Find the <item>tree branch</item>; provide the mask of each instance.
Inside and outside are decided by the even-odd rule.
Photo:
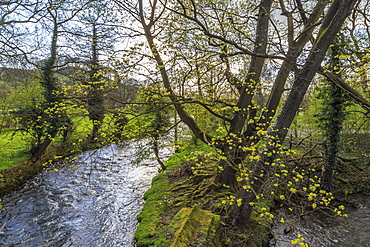
[[[368,101],[359,93],[344,81],[343,79],[336,75],[320,67],[318,73],[325,76],[326,78],[334,83],[338,86],[350,96],[353,100],[360,105],[366,110],[370,113],[370,102]]]

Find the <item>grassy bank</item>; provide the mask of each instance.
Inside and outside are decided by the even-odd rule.
[[[11,130],[6,131],[0,134],[0,146],[2,147],[0,150],[0,170],[8,168],[13,166],[28,158],[29,154],[27,153],[30,148],[29,143],[26,136],[18,134]]]
[[[2,146],[0,153],[0,196],[5,195],[35,176],[42,170],[47,168],[55,162],[61,159],[67,159],[72,155],[100,147],[109,143],[107,140],[112,129],[110,116],[107,116],[101,130],[101,137],[97,142],[91,143],[89,137],[92,127],[92,122],[88,119],[84,117],[73,118],[74,130],[69,138],[66,142],[63,142],[62,137],[58,137],[47,149],[46,151],[40,159],[34,162],[29,160],[30,156],[28,152],[30,148],[30,141],[31,137],[20,132],[16,132],[9,130],[1,134],[2,139],[0,143]]]
[[[144,208],[138,216],[140,223],[135,234],[138,246],[170,246],[171,241],[174,236],[174,230],[169,228],[172,218],[179,212],[182,207],[187,206],[194,203],[190,197],[188,198],[182,194],[180,190],[181,186],[185,188],[189,187],[193,184],[185,184],[182,182],[188,178],[188,173],[186,165],[189,155],[193,154],[200,146],[184,148],[174,155],[169,158],[165,164],[166,170],[157,175],[152,182],[152,187],[145,193],[144,197],[146,201]]]
[[[21,161],[16,164],[9,167],[5,169],[0,170],[0,174],[2,181],[0,181],[0,196],[5,195],[35,176],[43,169],[47,168],[46,164],[50,164],[51,161],[56,160],[54,157],[64,153],[63,147],[54,147],[49,149],[48,149],[47,153],[41,159],[36,162],[32,163],[27,159]]]
[[[35,162],[31,162],[28,158],[28,156],[25,156],[25,159],[15,164],[9,163],[12,165],[4,169],[0,170],[0,196],[10,193],[10,192],[26,182],[31,179],[41,171],[44,169],[48,169],[53,163],[61,159],[70,159],[72,155],[76,154],[92,149],[102,146],[101,144],[97,143],[92,145],[86,140],[79,139],[81,141],[74,144],[70,142],[62,144],[55,144],[49,147],[44,155],[40,159]]]

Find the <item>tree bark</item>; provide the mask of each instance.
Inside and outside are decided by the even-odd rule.
[[[258,122],[259,125],[263,125],[266,129],[276,112],[278,106],[280,102],[284,89],[287,80],[290,72],[294,69],[298,57],[302,52],[304,47],[307,43],[312,37],[313,32],[318,20],[323,13],[326,6],[330,1],[326,0],[321,0],[323,1],[318,1],[309,18],[304,17],[305,23],[303,30],[298,36],[297,39],[289,43],[289,48],[287,54],[287,58],[284,60],[276,77],[274,83],[266,108],[266,110],[262,115]]]
[[[318,71],[325,56],[329,46],[333,41],[347,17],[351,14],[354,6],[358,0],[337,0],[334,1],[325,17],[325,18],[309,56],[302,69],[298,74],[291,91],[282,110],[277,119],[277,123],[274,129],[278,130],[278,135],[281,142],[285,139],[289,128],[297,112],[307,90],[313,78]]]
[[[248,76],[245,80],[245,82],[240,91],[240,94],[237,106],[239,110],[235,111],[234,116],[231,122],[229,133],[239,134],[244,126],[246,120],[247,110],[248,106],[251,105],[252,99],[255,93],[256,88],[260,80],[261,73],[266,57],[252,56],[248,72]],[[256,36],[254,52],[257,54],[266,54],[267,45],[268,41],[268,30],[270,18],[270,13],[271,7],[273,0],[262,0],[260,4],[256,31],[255,38]]]
[[[248,73],[248,75],[240,91],[240,94],[237,105],[238,110],[234,112],[233,120],[232,118],[229,131],[226,138],[233,138],[233,136],[240,136],[242,130],[245,124],[249,106],[252,105],[252,99],[255,93],[256,88],[260,80],[261,72],[266,58],[264,57],[252,56]],[[233,141],[231,145],[224,145],[223,149],[224,155],[228,158],[228,162],[220,161],[219,166],[223,167],[223,169],[220,173],[220,182],[227,185],[232,186],[236,186],[236,171],[235,167],[239,164],[244,157],[238,157],[243,156],[247,154],[242,154],[237,151],[238,146]],[[256,32],[256,36],[254,52],[257,54],[264,54],[266,53],[268,38],[268,29],[270,18],[270,11],[273,0],[262,0],[260,4]],[[235,153],[239,153],[236,158]]]
[[[329,46],[333,41],[347,17],[350,15],[354,6],[357,1],[349,0],[336,0],[332,4],[327,13],[311,52],[305,64],[296,79],[286,102],[277,120],[275,128],[276,132],[270,133],[274,139],[276,136],[277,141],[281,143],[284,141],[288,130],[297,112],[310,83],[320,67]],[[257,164],[256,168],[253,173],[251,180],[251,189],[247,191],[244,189],[239,190],[237,199],[242,199],[241,206],[234,204],[231,211],[231,215],[237,224],[245,226],[248,225],[253,206],[250,203],[256,199],[256,196],[260,191],[269,174],[270,166],[265,164],[269,164],[277,157],[262,154],[261,159]],[[276,149],[272,146],[267,146],[267,153],[272,153]]]
[[[100,82],[102,78],[100,75],[98,75],[100,69],[98,57],[98,48],[97,50],[98,42],[98,38],[96,25],[96,19],[92,24],[92,40],[91,49],[92,55],[90,63],[90,69],[89,74],[90,80],[87,84],[90,86],[88,95],[87,104],[87,109],[89,113],[89,117],[93,123],[93,127],[90,138],[91,142],[97,142],[98,133],[103,121],[105,112],[104,105],[104,94],[101,88],[102,83]]]

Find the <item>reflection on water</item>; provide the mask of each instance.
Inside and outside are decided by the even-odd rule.
[[[133,237],[138,223],[136,217],[140,211],[144,202],[142,198],[144,193],[150,186],[152,177],[158,173],[158,166],[154,158],[150,157],[137,165],[133,160],[137,149],[133,143],[124,147],[113,145],[81,154],[73,165],[57,167],[58,171],[46,170],[20,189],[1,199],[4,211],[0,213],[0,246],[130,246],[134,246]],[[164,155],[169,155],[169,151],[164,149]]]
[[[363,247],[370,246],[370,197],[363,195],[353,195],[348,198],[348,201],[352,207],[347,206],[346,212],[349,217],[342,217],[332,216],[322,213],[313,213],[300,219],[288,213],[288,210],[278,210],[276,213],[276,219],[284,218],[287,219],[286,223],[276,223],[273,229],[275,237],[275,240],[270,241],[270,246],[279,246],[284,247],[293,246],[290,242],[290,240],[296,239],[298,234],[300,234],[305,238],[304,242],[309,244],[310,247]],[[289,233],[285,234],[286,229],[292,229]]]

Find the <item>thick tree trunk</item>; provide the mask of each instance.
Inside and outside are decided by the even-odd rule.
[[[322,181],[322,189],[329,191],[332,189],[332,182],[337,163],[337,155],[339,151],[340,132],[342,129],[343,122],[345,119],[345,102],[349,99],[344,95],[344,91],[332,81],[326,81],[327,87],[322,90],[328,90],[328,91],[324,100],[323,112],[319,120],[323,120],[323,123],[320,124],[324,135],[325,140],[324,144],[325,150],[325,157],[326,163]],[[331,47],[331,55],[328,63],[329,69],[339,76],[341,76],[341,70],[339,69],[342,65],[339,57],[342,53],[340,47],[340,39],[337,39],[333,47]]]
[[[342,25],[351,12],[354,6],[357,1],[349,0],[336,0],[329,9],[310,54],[306,62],[294,83],[292,89],[278,118],[274,129],[278,131],[270,134],[277,137],[277,141],[281,143],[283,142],[287,134],[287,132],[297,112],[310,83],[320,67],[329,46],[333,41],[336,35],[339,31]],[[252,190],[247,191],[244,189],[240,189],[238,193],[238,199],[243,199],[241,206],[234,204],[230,214],[239,225],[247,225],[249,221],[253,206],[250,203],[254,201],[257,195],[260,191],[270,171],[270,165],[265,165],[272,162],[275,157],[266,155],[261,155],[261,161],[257,162],[257,166],[252,175]],[[274,150],[274,147],[268,146],[269,153]],[[265,175],[260,176],[261,172]]]
[[[54,128],[48,132],[48,136],[46,137],[42,143],[31,149],[31,161],[35,161],[41,158],[41,157],[45,152],[48,147],[56,136],[58,132],[58,128]]]
[[[311,52],[305,64],[302,69],[298,74],[297,78],[294,82],[291,91],[281,112],[277,119],[277,123],[275,127],[279,132],[278,134],[281,141],[285,139],[288,130],[298,110],[308,88],[313,78],[318,71],[325,56],[329,46],[333,41],[347,17],[348,17],[357,1],[353,0],[335,0],[333,3],[327,13]]]
[[[242,130],[245,124],[249,106],[252,105],[252,99],[259,82],[263,66],[266,58],[264,57],[253,56],[251,60],[250,66],[248,71],[248,75],[243,85],[240,90],[240,94],[237,106],[238,110],[234,112],[233,118],[231,122],[229,132],[227,138],[234,138],[235,136],[240,136]],[[220,182],[227,185],[232,186],[236,186],[236,170],[235,168],[247,154],[236,151],[239,147],[233,141],[231,145],[226,144],[223,148],[224,154],[228,159],[228,162],[222,160],[218,165],[224,168],[223,169],[220,174]],[[268,29],[270,18],[270,11],[273,0],[262,0],[260,5],[257,24],[255,45],[254,52],[257,54],[264,54],[266,53],[268,37]],[[242,157],[235,157],[235,152],[239,153]],[[249,109],[250,112],[253,109]]]
[[[314,30],[314,26],[324,10],[329,1],[327,0],[321,0],[317,4],[308,18],[305,18],[305,25],[303,31],[295,41],[290,42],[286,60],[284,60],[277,75],[266,107],[267,111],[264,111],[257,124],[249,124],[244,133],[244,137],[251,137],[255,131],[257,126],[266,129],[274,116],[284,91],[284,87],[289,74],[294,67],[297,59],[306,44],[310,39]],[[271,2],[263,1],[260,8],[260,17],[256,34],[257,38],[256,43],[255,53],[260,54],[264,54],[266,51],[266,43],[268,32],[268,25],[269,19],[265,14],[269,11]],[[247,112],[242,110],[236,112],[232,122],[231,121],[230,133],[236,134],[240,133],[241,129],[245,125],[245,121]],[[246,79],[247,82],[251,81],[258,82],[262,69],[264,58],[256,58],[252,60],[248,75],[253,75],[253,77]],[[236,182],[235,173],[233,166],[226,167],[223,160],[220,165],[225,169],[221,172],[221,181],[226,184],[231,185],[235,185]],[[247,93],[249,89],[244,86],[241,93],[238,104],[238,107],[242,109],[251,104],[253,93]],[[253,119],[256,113],[251,111],[249,112],[249,119]],[[242,153],[240,158],[243,159],[248,153]],[[235,162],[228,162],[232,164]]]
[[[234,113],[234,116],[231,122],[229,133],[240,134],[244,126],[248,112],[246,109],[252,104],[252,99],[259,82],[263,66],[266,58],[264,57],[253,56],[251,60],[248,72],[248,76],[245,80],[245,82],[240,91],[240,94],[237,106],[239,110]],[[257,54],[266,54],[267,45],[268,41],[268,28],[270,20],[270,11],[273,0],[262,0],[260,4],[256,32],[256,36],[254,52]]]
[[[51,52],[50,56],[46,61],[43,67],[41,68],[42,72],[42,78],[40,82],[44,89],[43,96],[44,94],[45,102],[42,107],[46,110],[49,108],[53,108],[58,101],[60,100],[56,93],[58,90],[56,79],[54,75],[54,67],[56,62],[57,56],[58,27],[58,23],[55,19],[54,22],[50,52]],[[37,160],[43,155],[47,148],[50,144],[57,134],[59,129],[59,123],[58,119],[52,116],[45,116],[45,120],[49,122],[50,126],[48,130],[43,135],[45,136],[43,141],[40,144],[41,138],[40,138],[36,146],[31,149],[31,160]]]

